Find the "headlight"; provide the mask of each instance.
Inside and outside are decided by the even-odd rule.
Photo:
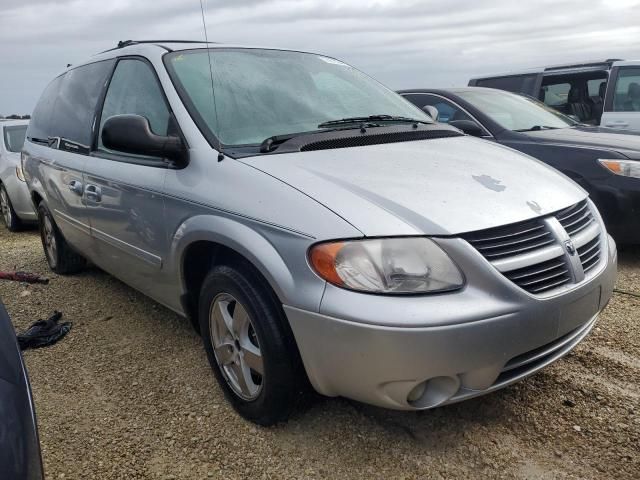
[[[318,275],[325,280],[337,286],[364,292],[395,294],[413,294],[448,291],[461,288],[464,283],[462,273],[444,251],[428,238],[394,238],[329,242],[316,245],[311,248],[309,254],[310,263]]]
[[[16,171],[16,175],[19,180],[23,182],[25,182],[25,178],[23,170],[21,166],[22,165],[17,165],[15,169]]]
[[[599,163],[615,174],[630,177],[640,178],[640,161],[629,160],[607,159],[599,159]]]

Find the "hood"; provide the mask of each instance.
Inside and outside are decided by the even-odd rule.
[[[568,145],[580,147],[587,147],[600,148],[608,150],[613,150],[633,159],[640,159],[640,132],[632,132],[600,127],[573,127],[569,128],[555,129],[526,132],[527,136],[539,142]]]
[[[521,221],[554,212],[574,204],[586,197],[586,193],[570,180],[544,164],[511,149],[481,139],[465,136],[460,137],[337,149],[257,156],[241,159],[246,163],[292,186],[332,210],[367,236],[420,235],[453,235]]]

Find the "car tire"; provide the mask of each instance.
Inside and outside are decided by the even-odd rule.
[[[0,211],[1,215],[6,227],[9,231],[14,232],[21,230],[22,226],[22,222],[17,215],[13,207],[7,191],[4,185],[0,184]]]
[[[48,264],[51,270],[56,273],[62,275],[75,273],[80,271],[86,266],[86,262],[85,258],[78,254],[66,241],[59,230],[50,212],[42,201],[37,208],[39,229],[43,247]]]
[[[304,383],[299,354],[291,333],[281,304],[267,283],[255,269],[248,265],[232,266],[215,266],[205,279],[200,293],[199,308],[199,318],[201,333],[209,361],[216,377],[226,397],[241,416],[248,420],[264,426],[269,426],[287,419],[303,395]]]

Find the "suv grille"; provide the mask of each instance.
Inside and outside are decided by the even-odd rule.
[[[565,285],[579,282],[599,264],[601,258],[602,240],[602,228],[593,213],[592,207],[587,199],[575,205],[549,216],[505,226],[472,233],[462,236],[512,282],[530,293],[538,295],[553,291]],[[567,235],[575,250],[565,246]],[[576,255],[579,260],[572,260]]]

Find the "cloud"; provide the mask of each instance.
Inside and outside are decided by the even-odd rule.
[[[465,85],[473,75],[508,71],[540,65],[608,58],[639,58],[633,39],[640,38],[640,27],[637,23],[640,0],[603,0],[588,2],[572,0],[540,0],[536,2],[445,0],[335,0],[331,2],[316,0],[208,0],[206,17],[209,39],[228,43],[284,47],[319,52],[339,58],[365,71],[393,88]],[[150,38],[204,38],[199,0],[111,0],[107,2],[94,0],[29,0],[3,0],[0,11],[3,24],[13,27],[0,29],[1,54],[0,113],[25,113],[31,111],[44,86],[68,63],[75,63],[99,51],[115,46],[118,40]]]

